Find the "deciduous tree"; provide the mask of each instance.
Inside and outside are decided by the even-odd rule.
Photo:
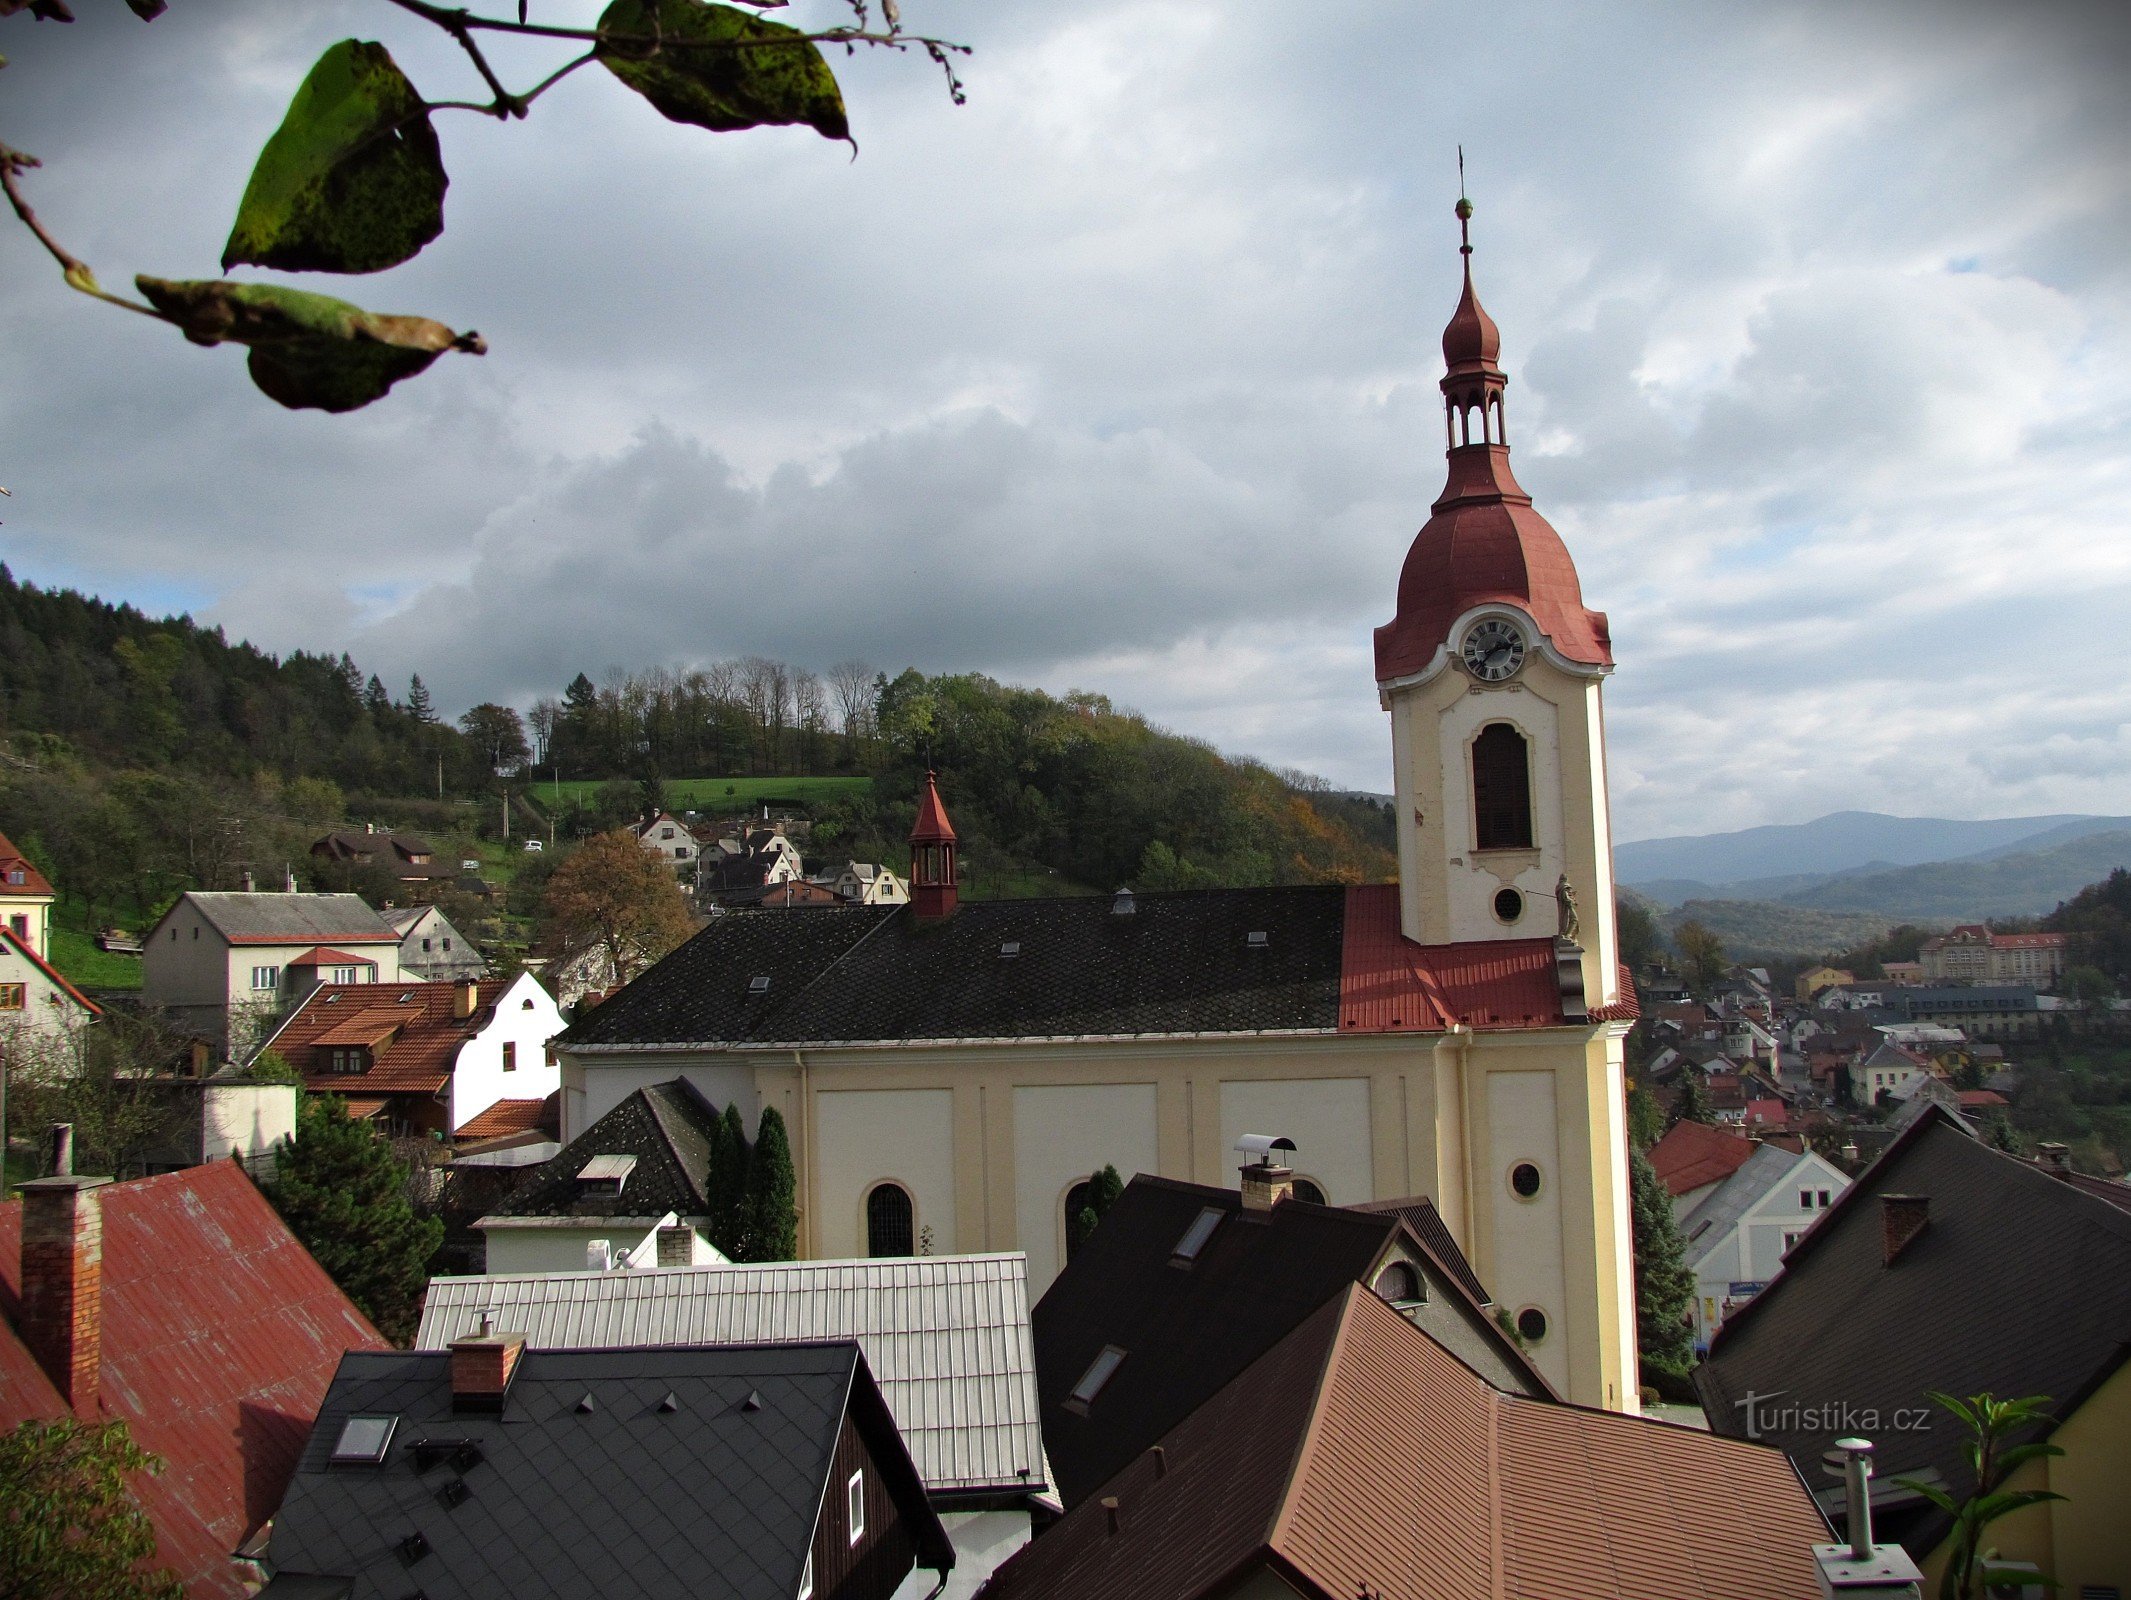
[[[693,929],[686,901],[670,869],[643,846],[630,831],[619,829],[586,840],[550,877],[543,900],[543,939],[565,961],[595,951],[616,983],[625,983],[687,938]]]
[[[162,1471],[163,1461],[135,1444],[124,1421],[89,1424],[68,1418],[25,1420],[0,1438],[0,1596],[8,1600],[182,1600],[183,1587],[174,1573],[152,1567],[157,1543],[154,1527],[128,1491],[128,1478]]]
[[[1723,979],[1726,967],[1725,950],[1720,938],[1699,921],[1689,919],[1679,924],[1673,931],[1673,940],[1681,955],[1683,966],[1682,976],[1690,991],[1697,999],[1706,1000]]]

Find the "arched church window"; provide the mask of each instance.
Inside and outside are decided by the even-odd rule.
[[[1292,1183],[1292,1197],[1297,1200],[1319,1205],[1324,1205],[1328,1203],[1326,1195],[1322,1187],[1314,1181],[1306,1178],[1295,1178]]]
[[[1068,1189],[1064,1202],[1066,1256],[1068,1261],[1073,1259],[1084,1242],[1093,1233],[1093,1224],[1087,1219],[1093,1215],[1093,1202],[1095,1195],[1095,1183],[1093,1177],[1076,1182]]]
[[[1491,723],[1480,732],[1471,749],[1477,848],[1483,850],[1533,848],[1528,741],[1514,728],[1506,723]]]
[[[866,1204],[867,1228],[867,1252],[870,1257],[906,1257],[915,1253],[914,1210],[910,1195],[898,1184],[887,1182],[876,1185],[868,1194]]]

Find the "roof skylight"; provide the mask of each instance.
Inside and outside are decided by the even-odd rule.
[[[750,978],[749,985],[749,994],[758,995],[766,993],[770,989],[771,979],[766,975],[758,975]]]
[[[397,1416],[354,1416],[345,1420],[330,1456],[330,1463],[336,1465],[378,1465],[384,1460],[398,1421]]]
[[[1201,1210],[1180,1239],[1173,1252],[1173,1259],[1189,1262],[1196,1259],[1225,1215],[1223,1208],[1209,1206]]]
[[[1070,1399],[1084,1406],[1091,1404],[1124,1360],[1127,1352],[1113,1345],[1107,1346],[1097,1355],[1070,1394]]]
[[[1018,941],[1006,941],[1001,944],[999,953],[1002,959],[1015,959],[1020,954],[1021,946]]]
[[[1263,948],[1268,946],[1269,936],[1267,932],[1262,930],[1254,930],[1247,933],[1247,946],[1251,948]]]

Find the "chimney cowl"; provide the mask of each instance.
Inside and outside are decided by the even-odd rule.
[[[1929,1196],[1884,1193],[1880,1195],[1882,1206],[1884,1265],[1891,1266],[1929,1226]]]

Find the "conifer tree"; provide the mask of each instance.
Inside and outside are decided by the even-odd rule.
[[[1713,1111],[1700,1070],[1689,1065],[1684,1071],[1681,1089],[1674,1105],[1670,1122],[1674,1125],[1685,1120],[1707,1125],[1713,1122]]]
[[[746,1259],[745,1251],[748,1207],[749,1152],[737,1104],[729,1105],[714,1127],[706,1190],[712,1243],[732,1261]]]
[[[410,681],[406,709],[417,722],[426,725],[436,722],[432,698],[419,674],[414,674]]]
[[[405,1345],[417,1326],[429,1259],[443,1238],[442,1221],[416,1216],[407,1196],[407,1167],[369,1125],[349,1120],[344,1102],[334,1096],[305,1098],[294,1138],[279,1147],[276,1175],[264,1191],[287,1225],[336,1283],[389,1341]]]
[[[1072,1232],[1071,1249],[1076,1251],[1094,1233],[1102,1218],[1123,1192],[1124,1185],[1114,1165],[1108,1164],[1090,1177],[1086,1203],[1068,1222]]]
[[[1630,1152],[1630,1179],[1633,1251],[1639,1353],[1644,1362],[1671,1376],[1683,1375],[1693,1362],[1692,1331],[1687,1320],[1695,1291],[1695,1276],[1684,1264],[1684,1246],[1664,1184],[1645,1155],[1640,1150]]]
[[[780,1113],[773,1107],[765,1109],[759,1123],[748,1179],[748,1231],[746,1260],[755,1261],[787,1261],[797,1255],[796,1204],[796,1179],[785,1125]]]

